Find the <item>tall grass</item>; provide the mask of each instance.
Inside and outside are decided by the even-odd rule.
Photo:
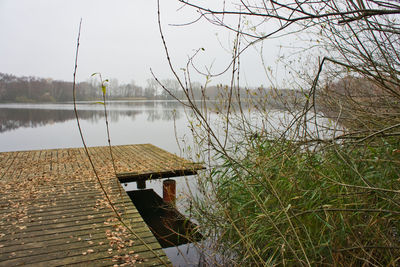
[[[333,145],[317,152],[304,149],[297,143],[288,141],[271,141],[263,136],[251,139],[248,143],[237,143],[236,147],[246,148],[246,155],[240,159],[220,154],[223,164],[211,170],[208,177],[202,177],[202,189],[213,196],[196,200],[197,218],[205,233],[216,241],[219,253],[223,254],[229,252],[233,265],[329,265],[339,266],[362,265],[395,266],[399,264],[400,246],[400,194],[399,171],[400,155],[398,139],[376,139],[367,146],[345,145]]]

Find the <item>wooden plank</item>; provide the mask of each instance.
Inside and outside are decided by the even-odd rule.
[[[155,173],[154,172],[144,173],[135,174],[129,173],[119,173],[118,175],[118,179],[122,182],[133,182],[141,180],[146,180],[157,179],[168,178],[172,177],[183,176],[196,175],[198,171],[192,170],[184,170],[179,169],[175,170],[171,170],[162,172],[162,171]]]
[[[20,265],[19,264],[39,266],[73,265],[82,266],[107,266],[123,262],[123,257],[131,252],[138,254],[135,260],[142,261],[144,265],[159,265],[163,263],[153,254],[155,250],[169,265],[169,262],[158,243],[123,189],[114,173],[108,147],[93,147],[89,150],[103,186],[118,212],[129,226],[140,238],[133,235],[118,221],[105,196],[83,149],[76,148],[12,152],[0,152],[0,266]],[[193,174],[201,167],[149,144],[116,146],[112,148],[116,166],[121,180],[135,179],[153,176],[166,178],[171,176]],[[154,251],[149,250],[140,240],[144,240]],[[115,245],[123,247],[115,249]]]
[[[2,155],[0,159],[0,180],[4,178],[9,171],[13,171],[12,172],[16,169],[12,168],[13,164],[17,157],[19,152],[10,152],[8,153],[1,153]],[[8,175],[10,175],[9,173]]]
[[[36,236],[30,237],[22,236],[9,240],[4,240],[8,242],[2,242],[6,245],[0,249],[0,255],[2,251],[7,251],[7,247],[21,246],[20,250],[29,249],[26,245],[32,243],[37,244],[33,247],[42,248],[46,246],[42,244],[49,244],[50,241],[55,242],[62,243],[67,241],[71,241],[71,239],[78,240],[85,240],[94,236],[98,234],[104,237],[106,232],[110,227],[107,225],[100,225],[93,229],[92,225],[89,223],[88,227],[79,229],[66,229],[62,232],[58,232],[56,235],[52,234],[46,235],[41,235],[39,240]],[[151,232],[146,227],[135,229],[135,233],[139,234],[142,238],[154,237]]]
[[[112,251],[112,253],[108,253],[109,245],[107,244],[99,245],[98,243],[94,245],[82,242],[78,243],[74,243],[66,244],[55,251],[49,250],[42,254],[30,255],[30,251],[19,253],[10,254],[2,263],[6,264],[8,266],[22,265],[31,266],[54,266],[70,264],[100,258],[110,258],[115,255],[118,255],[118,251]],[[150,257],[154,256],[152,252],[149,252],[146,246],[141,245],[141,246],[128,247],[128,253],[131,251],[139,255],[143,255],[143,257]],[[154,251],[158,255],[165,256],[158,244],[153,242],[148,244]]]

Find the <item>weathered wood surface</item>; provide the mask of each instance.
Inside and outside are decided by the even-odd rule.
[[[121,225],[105,197],[90,165],[84,150],[80,148],[11,152],[0,153],[0,266],[14,266],[18,265],[41,266],[75,265],[88,266],[131,265],[141,262],[141,265],[163,265],[163,261],[169,264],[168,259],[116,178],[113,170],[108,147],[91,147],[89,151],[101,180],[114,205],[130,227],[140,238],[136,237]],[[139,145],[113,146],[113,152],[117,173],[122,173],[125,177],[175,172],[189,173],[201,167],[149,144]]]

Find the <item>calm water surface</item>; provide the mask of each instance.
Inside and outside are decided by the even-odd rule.
[[[8,151],[76,147],[82,146],[71,102],[63,104],[0,104],[0,152]],[[182,106],[178,103],[173,101],[114,101],[107,104],[112,145],[151,143],[170,152],[179,154],[179,148],[177,144],[174,129],[174,119],[179,137],[183,137],[190,132],[186,125],[187,120]],[[77,107],[84,136],[89,146],[100,146],[107,145],[105,122],[102,105],[85,102],[80,102]]]

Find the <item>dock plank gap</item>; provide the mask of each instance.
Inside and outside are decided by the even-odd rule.
[[[158,242],[121,186],[121,182],[127,182],[195,174],[203,167],[149,144],[130,145],[113,146],[112,150],[115,166],[114,170],[109,147],[90,147],[89,152],[100,180],[98,181],[83,148],[75,148],[4,152],[0,153],[0,266],[52,266],[65,265],[98,266],[130,265],[155,266],[171,265]]]

